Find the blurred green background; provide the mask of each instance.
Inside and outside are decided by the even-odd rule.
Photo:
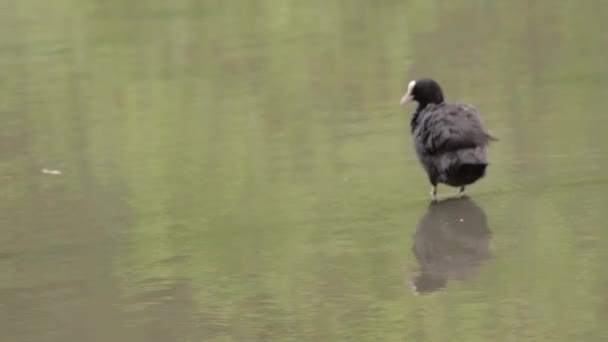
[[[608,283],[607,176],[608,2],[599,0],[573,1],[359,1],[213,1],[24,0],[0,3],[0,223],[0,341],[607,341]],[[491,163],[487,177],[468,190],[472,200],[430,207],[426,177],[414,156],[408,121],[415,107],[400,108],[399,101],[411,79],[432,76],[442,84],[448,101],[475,103],[488,130],[501,139],[489,149]],[[411,285],[428,276],[432,280],[426,295],[415,294]],[[439,195],[453,194],[456,190],[440,186]],[[43,174],[41,169],[61,170],[61,175]]]

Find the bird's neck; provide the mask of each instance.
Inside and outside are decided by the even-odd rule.
[[[410,124],[412,134],[418,125],[419,117],[420,113],[421,112],[417,111],[413,114]]]
[[[418,113],[422,112],[427,106],[432,104],[435,105],[440,105],[444,103],[443,96],[439,96],[435,99],[431,101],[422,101],[418,102],[418,105],[416,111]]]
[[[423,111],[429,103],[419,103],[416,110],[416,113],[419,113]]]
[[[416,110],[413,115],[410,123],[412,132],[414,131],[414,130],[418,125],[420,120],[421,120],[424,110],[430,105],[440,105],[444,103],[445,102],[441,101],[436,103],[434,102],[419,102],[417,107]]]

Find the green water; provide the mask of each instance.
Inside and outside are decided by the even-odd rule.
[[[0,341],[608,341],[608,212],[608,133],[607,1],[320,1],[174,1],[62,0],[51,2],[24,0],[0,4],[0,223]],[[412,107],[400,108],[399,101],[411,79],[430,75],[442,83],[448,101],[471,102],[480,109],[485,126],[501,140],[492,146],[487,177],[469,189],[470,199],[429,204],[427,179],[416,160],[408,128]],[[439,187],[440,196],[455,194],[455,189]]]

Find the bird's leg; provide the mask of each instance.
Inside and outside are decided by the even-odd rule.
[[[432,200],[435,201],[437,200],[437,185],[435,184],[433,184],[430,191],[430,195]]]
[[[426,171],[429,178],[429,182],[432,186],[430,191],[430,195],[433,202],[437,200],[437,184],[438,184],[436,172],[435,173],[433,169],[430,169]]]
[[[461,197],[465,195],[465,187],[464,185],[460,187],[458,193],[459,196]]]

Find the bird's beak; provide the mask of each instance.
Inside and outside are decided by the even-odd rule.
[[[402,106],[413,100],[413,96],[408,92],[402,98],[400,104]]]

